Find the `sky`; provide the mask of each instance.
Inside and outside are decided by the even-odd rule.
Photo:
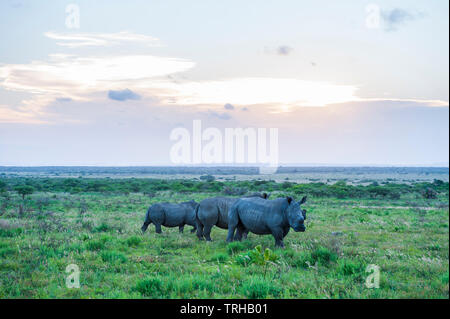
[[[176,141],[170,139],[171,132],[178,127],[193,133],[193,120],[201,120],[203,129],[212,128],[224,133],[227,128],[278,128],[278,163],[301,165],[362,165],[449,166],[449,1],[394,1],[287,1],[247,1],[103,0],[92,1],[2,0],[0,6],[0,165],[26,166],[65,165],[173,165],[171,150]]]

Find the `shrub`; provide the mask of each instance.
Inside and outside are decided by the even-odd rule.
[[[269,264],[273,264],[277,262],[280,257],[267,247],[263,252],[261,245],[257,245],[254,249],[236,256],[235,258],[235,262],[243,266],[246,266],[251,264],[255,264],[260,265],[265,267],[265,273]]]
[[[215,179],[216,178],[212,175],[207,174],[209,175],[204,175],[200,176],[200,180],[206,181],[209,182],[213,182]]]
[[[2,180],[0,180],[0,193],[2,193],[6,191],[6,186],[7,186],[6,182],[5,182]]]
[[[238,196],[246,194],[248,190],[246,188],[242,187],[228,187],[228,186],[223,189],[223,193],[226,195],[233,196]]]
[[[423,197],[427,199],[435,199],[437,196],[437,192],[431,188],[427,188],[423,193]]]

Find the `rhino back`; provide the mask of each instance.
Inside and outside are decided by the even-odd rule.
[[[198,205],[198,203],[186,202],[188,203],[182,203],[185,209],[185,223],[189,225],[195,225],[196,217],[196,209]]]
[[[239,198],[221,197],[219,197],[217,203],[219,213],[218,226],[220,227],[227,228],[228,226],[228,213],[230,208],[233,204],[239,200]]]
[[[164,211],[165,219],[163,225],[167,227],[173,227],[178,226],[184,224],[184,221],[186,216],[187,210],[185,206],[181,204],[165,203],[164,203],[160,205],[162,207]]]
[[[236,206],[240,220],[245,227],[252,232],[258,234],[267,234],[271,233],[271,229],[275,227],[286,227],[287,219],[285,215],[285,211],[287,207],[287,203],[286,199],[267,200],[260,198],[244,198],[236,202]]]

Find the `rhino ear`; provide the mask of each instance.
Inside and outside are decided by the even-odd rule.
[[[287,197],[286,198],[289,204],[293,201],[293,198],[289,196]]]
[[[299,203],[300,205],[305,203],[307,199],[307,196],[304,196]]]
[[[263,193],[262,196],[262,198],[267,199],[269,195],[267,193]]]

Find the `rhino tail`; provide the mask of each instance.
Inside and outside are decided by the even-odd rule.
[[[145,220],[144,223],[149,224],[151,224],[150,215],[150,213],[151,207],[149,207],[145,216]]]
[[[197,229],[200,227],[201,223],[198,216],[198,212],[200,205],[201,204],[197,204],[195,208],[195,222]]]
[[[200,205],[201,204],[197,204],[195,208],[195,221],[196,233],[197,237],[201,240],[203,239],[203,226],[198,216],[198,212]]]

